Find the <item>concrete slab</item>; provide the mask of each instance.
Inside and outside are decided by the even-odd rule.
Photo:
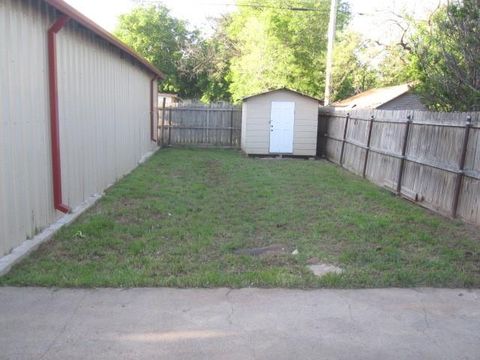
[[[428,289],[319,290],[309,291],[273,289],[143,289],[75,289],[0,288],[0,359],[273,359],[478,359],[480,355],[480,290]]]

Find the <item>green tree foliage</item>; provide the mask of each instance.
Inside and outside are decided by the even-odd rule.
[[[177,92],[182,96],[197,96],[202,92],[198,87],[198,79],[189,72],[189,65],[196,62],[191,58],[196,51],[203,46],[199,33],[195,31],[191,32],[187,30],[186,23],[171,16],[168,9],[161,5],[144,7],[140,6],[134,9],[130,13],[120,16],[119,24],[114,33],[117,37],[143,56],[164,73],[166,77],[161,86],[163,91]]]
[[[480,0],[465,0],[453,3],[441,8],[433,14],[429,22],[418,24],[417,30],[412,39],[412,67],[416,73],[419,84],[417,88],[433,109],[447,111],[466,111],[474,109],[480,110]]]
[[[117,37],[142,55],[159,69],[165,73],[166,78],[161,85],[161,91],[178,93],[181,97],[192,98],[199,98],[206,102],[221,100],[230,100],[228,73],[234,46],[230,39],[226,36],[226,27],[230,20],[228,17],[217,20],[216,31],[212,37],[204,40],[197,30],[189,31],[186,23],[171,16],[168,9],[162,5],[154,6],[140,6],[134,9],[130,13],[120,16],[119,24],[114,33]]]
[[[385,55],[377,70],[377,84],[380,86],[390,86],[413,82],[418,77],[412,65],[413,58],[412,54],[398,44],[394,44],[386,47],[385,51]]]
[[[128,14],[121,16],[115,34],[165,73],[167,78],[161,85],[163,91],[176,92],[184,97],[198,98],[206,102],[221,100],[236,101],[247,95],[273,88],[286,86],[322,98],[324,89],[327,31],[330,0],[258,0],[254,2],[241,0],[237,11],[216,21],[214,35],[203,40],[198,31],[188,31],[186,23],[172,17],[164,6],[139,6]],[[334,98],[343,98],[371,87],[374,82],[373,74],[366,64],[358,60],[360,54],[367,47],[357,34],[342,31],[349,19],[348,8],[344,2],[340,4],[337,22],[338,36],[335,54],[334,79]]]
[[[404,35],[398,44],[387,47],[388,52],[379,70],[379,82],[383,85],[394,85],[410,81],[415,83],[415,91],[420,94],[430,109],[440,111],[459,111],[480,110],[480,0],[464,0],[451,3],[441,7],[433,13],[428,21],[415,21],[407,16],[403,19],[406,24]]]
[[[333,83],[334,86],[333,99],[338,100],[346,98],[350,96],[367,90],[375,86],[377,81],[377,74],[371,67],[367,60],[369,55],[370,46],[369,42],[363,40],[359,34],[351,31],[343,31],[338,34],[334,52]]]
[[[247,95],[268,89],[286,86],[314,96],[323,96],[324,88],[324,77],[327,40],[326,36],[328,24],[330,0],[259,0],[255,2],[256,6],[252,6],[252,2],[241,0],[239,4],[239,9],[231,15],[231,21],[227,29],[228,36],[236,45],[237,54],[232,59],[228,79],[231,83],[230,88],[233,99],[237,101]],[[337,21],[338,29],[342,29],[348,21],[348,13],[346,5],[342,4],[339,9],[339,13]],[[299,11],[298,8],[314,9],[316,11]]]
[[[230,101],[232,96],[230,92],[230,83],[228,74],[230,70],[230,61],[236,53],[236,45],[227,35],[226,29],[232,19],[228,16],[216,19],[214,34],[203,42],[197,49],[196,55],[192,57],[194,65],[189,67],[191,73],[194,74],[199,82],[198,86],[201,90],[201,100],[205,102],[224,101]]]

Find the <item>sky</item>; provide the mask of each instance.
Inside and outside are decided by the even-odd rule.
[[[353,16],[351,27],[369,39],[385,42],[389,42],[399,37],[400,30],[390,21],[393,17],[392,13],[407,13],[416,18],[425,19],[431,11],[437,7],[439,2],[443,2],[447,0],[349,0],[350,5]],[[161,0],[161,2],[169,8],[173,16],[186,20],[193,26],[199,28],[206,34],[210,34],[212,30],[211,22],[207,19],[235,10],[235,0]],[[109,31],[113,31],[117,23],[118,15],[128,12],[142,1],[140,0],[65,0],[71,5]],[[142,0],[145,2],[158,1],[156,0]]]

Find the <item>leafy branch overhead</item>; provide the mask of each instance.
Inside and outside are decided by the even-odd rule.
[[[480,110],[480,40],[480,0],[465,0],[453,2],[440,7],[432,13],[427,21],[416,21],[408,16],[402,16],[395,14],[394,24],[402,29],[402,37],[397,44],[387,46],[387,54],[379,70],[379,82],[384,85],[392,85],[401,82],[412,81],[416,86],[416,90],[431,109],[441,111],[463,111]]]
[[[200,99],[206,102],[221,100],[236,101],[247,95],[278,87],[289,87],[313,96],[322,97],[324,89],[327,31],[330,0],[237,0],[237,10],[213,21],[213,34],[205,38],[198,30],[190,30],[187,23],[171,16],[168,9],[162,5],[139,6],[128,14],[121,16],[116,35],[144,56],[167,75],[161,90],[176,93],[183,97]],[[417,91],[431,109],[450,111],[480,109],[480,103],[480,0],[459,0],[438,8],[427,21],[417,21],[408,16],[392,13],[389,21],[392,27],[401,29],[398,41],[392,44],[382,44],[364,39],[349,26],[350,14],[348,4],[346,0],[339,4],[334,62],[334,99],[342,99],[373,87],[395,85],[407,82],[415,84]]]
[[[140,7],[121,17],[119,26],[115,33],[121,39],[134,48],[168,75],[162,90],[177,92],[182,96],[200,98],[205,101],[224,100],[238,100],[247,95],[274,87],[288,86],[314,96],[321,96],[324,91],[324,75],[327,29],[330,0],[291,1],[260,0],[254,3],[259,6],[251,6],[252,1],[240,1],[237,11],[216,20],[214,34],[208,38],[202,38],[198,31],[188,31],[185,23],[172,17],[163,5]],[[348,22],[349,16],[348,6],[342,2],[339,8],[338,21],[338,31],[342,30]],[[342,77],[349,78],[356,72],[355,68],[349,67],[349,74],[340,69]],[[351,94],[355,87],[346,88],[344,83],[338,85],[343,89],[340,93]],[[306,9],[309,11],[296,11],[299,9]]]
[[[165,73],[167,77],[161,86],[162,91],[179,93],[183,97],[198,97],[202,91],[201,87],[203,73],[199,71],[193,72],[197,66],[196,58],[205,46],[205,42],[198,31],[188,31],[186,22],[175,18],[171,16],[168,9],[162,5],[152,5],[148,6],[139,6],[127,14],[120,16],[119,24],[114,34],[142,55]]]
[[[461,3],[454,3],[444,7],[435,12],[429,21],[418,28],[417,33],[412,37],[413,48],[412,55],[415,69],[418,73],[419,88],[434,109],[452,111],[459,111],[480,110],[480,0],[466,0]]]

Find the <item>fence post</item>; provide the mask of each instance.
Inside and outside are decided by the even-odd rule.
[[[320,112],[318,112],[317,121],[317,141],[316,156],[318,157],[322,155],[322,143],[321,138],[322,130],[323,130],[321,126],[321,116]]]
[[[342,141],[342,145],[341,149],[340,160],[339,159],[340,166],[343,166],[344,148],[345,149],[346,138],[348,126],[349,119],[350,117],[350,113],[347,113],[346,117],[345,118],[345,123]]]
[[[165,113],[166,101],[166,97],[163,97],[162,108],[162,117],[161,134],[161,144],[163,147],[164,143],[164,136],[165,118]]]
[[[209,144],[209,128],[210,112],[210,108],[207,108],[206,113],[206,143]]]
[[[233,146],[233,120],[234,112],[234,108],[231,108],[230,125],[230,146],[234,147]]]
[[[172,108],[170,108],[169,111],[169,125],[168,140],[168,144],[170,147],[171,143],[171,139],[172,123]]]
[[[370,119],[368,133],[367,141],[365,158],[364,163],[362,175],[364,179],[366,176],[366,172],[368,160],[370,149],[371,137],[374,119],[374,115],[372,115]]]
[[[454,191],[454,195],[452,207],[452,217],[456,217],[458,208],[460,193],[463,181],[464,175],[464,170],[467,150],[468,148],[468,144],[471,125],[471,116],[467,116],[465,127],[464,136],[462,145],[461,156],[459,160],[459,171],[456,178]]]
[[[401,189],[404,170],[405,161],[406,155],[406,151],[408,143],[408,139],[411,125],[413,117],[412,115],[408,115],[406,124],[404,137],[403,141],[401,159],[398,177],[397,182],[397,187],[396,191],[399,196],[401,193]]]

